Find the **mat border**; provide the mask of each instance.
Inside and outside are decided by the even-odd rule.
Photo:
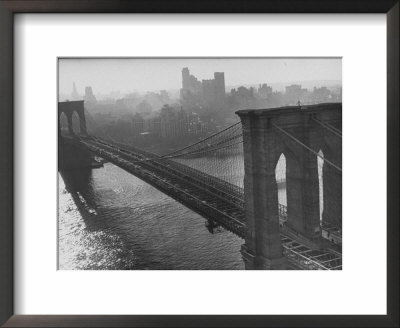
[[[267,1],[253,0],[204,0],[200,1],[168,0],[29,0],[0,0],[0,109],[1,113],[0,128],[0,310],[0,323],[7,327],[148,327],[153,326],[198,327],[202,326],[261,327],[399,327],[399,287],[398,282],[399,266],[399,208],[398,204],[399,194],[399,29],[399,0],[271,0]],[[13,268],[13,222],[14,182],[13,157],[14,153],[13,72],[13,40],[14,18],[15,13],[385,13],[387,17],[387,247],[387,315],[359,316],[355,315],[339,316],[311,316],[307,315],[297,316],[230,316],[218,315],[208,316],[150,315],[146,316],[136,315],[92,315],[14,315],[13,296],[14,273]]]

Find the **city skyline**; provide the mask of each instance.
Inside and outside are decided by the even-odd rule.
[[[60,89],[65,88],[65,94],[60,94],[58,103],[59,233],[59,270],[283,270],[342,270],[342,112],[341,59],[264,59],[226,59],[204,58],[148,59],[66,59],[59,62]],[[126,92],[140,87],[143,92]]]
[[[59,94],[70,94],[74,82],[76,85],[79,93],[83,93],[84,87],[91,86],[95,94],[109,94],[113,92],[127,93],[132,92],[141,92],[165,90],[179,90],[181,86],[181,74],[183,67],[188,67],[191,73],[201,81],[213,78],[215,72],[224,72],[226,86],[253,85],[265,83],[270,84],[278,84],[305,81],[336,81],[341,82],[342,76],[341,58],[308,58],[304,59],[292,58],[248,58],[244,59],[234,58],[185,58],[163,59],[159,58],[141,59],[114,59],[110,58],[98,59],[79,59],[70,58],[59,60]]]

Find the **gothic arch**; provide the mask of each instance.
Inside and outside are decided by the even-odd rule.
[[[285,225],[287,221],[287,199],[286,176],[286,157],[283,152],[279,158],[276,165],[275,170],[275,177],[277,185],[278,203],[279,223],[281,227]]]
[[[323,179],[324,179],[323,175],[323,171],[325,163],[324,158],[325,158],[322,149],[318,150],[319,157],[317,157],[318,167],[319,192],[319,197],[320,217],[320,226],[322,226],[323,220],[323,219],[322,215],[324,206],[323,203],[323,194],[324,196],[323,189],[324,183]]]
[[[323,150],[324,157],[327,161],[324,162],[322,173],[323,177],[323,201],[322,222],[325,224],[334,226],[341,229],[342,223],[342,172],[327,162],[328,160],[340,168],[342,167],[342,158],[341,149],[333,149],[327,145]]]
[[[79,124],[78,123],[79,127],[76,132],[83,135],[87,135],[86,122],[84,108],[84,101],[74,101],[68,102],[60,102],[58,105],[58,115],[59,133],[61,132],[60,123],[60,118],[63,113],[67,118],[68,126],[68,130],[69,134],[74,135],[73,124],[72,119],[73,121],[73,116],[77,115]]]
[[[77,111],[72,111],[71,115],[72,117],[72,129],[74,134],[77,135],[81,134],[81,129],[80,124],[81,120]]]
[[[63,134],[68,133],[68,119],[66,114],[64,113],[66,112],[61,112],[59,116],[58,124],[59,130],[59,134]]]

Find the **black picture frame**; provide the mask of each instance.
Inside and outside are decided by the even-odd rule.
[[[399,233],[399,205],[399,77],[399,0],[273,0],[269,1],[249,0],[204,0],[200,1],[166,0],[58,0],[0,0],[0,233],[0,323],[6,327],[118,327],[161,326],[192,327],[204,326],[263,327],[399,327],[399,287],[398,283],[399,265],[398,247]],[[172,315],[168,316],[74,315],[14,315],[13,283],[14,285],[13,255],[14,176],[13,111],[13,17],[15,13],[385,13],[387,17],[387,315],[310,316],[306,315],[283,316],[279,315],[257,316],[185,316]]]

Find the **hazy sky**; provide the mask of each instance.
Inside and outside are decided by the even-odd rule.
[[[182,67],[188,67],[191,74],[195,75],[199,80],[213,78],[213,72],[225,72],[225,82],[227,86],[234,85],[317,80],[337,80],[341,81],[342,77],[341,59],[336,58],[314,59],[262,58],[241,59],[237,58],[227,59],[197,59],[193,58],[189,59],[178,58],[174,59],[133,59],[59,59],[59,91],[64,94],[70,94],[72,90],[72,85],[75,81],[79,93],[83,94],[85,86],[91,86],[94,93],[108,93],[114,91],[119,91],[123,93],[131,91],[147,91],[177,89],[181,88],[182,79],[181,74]]]

